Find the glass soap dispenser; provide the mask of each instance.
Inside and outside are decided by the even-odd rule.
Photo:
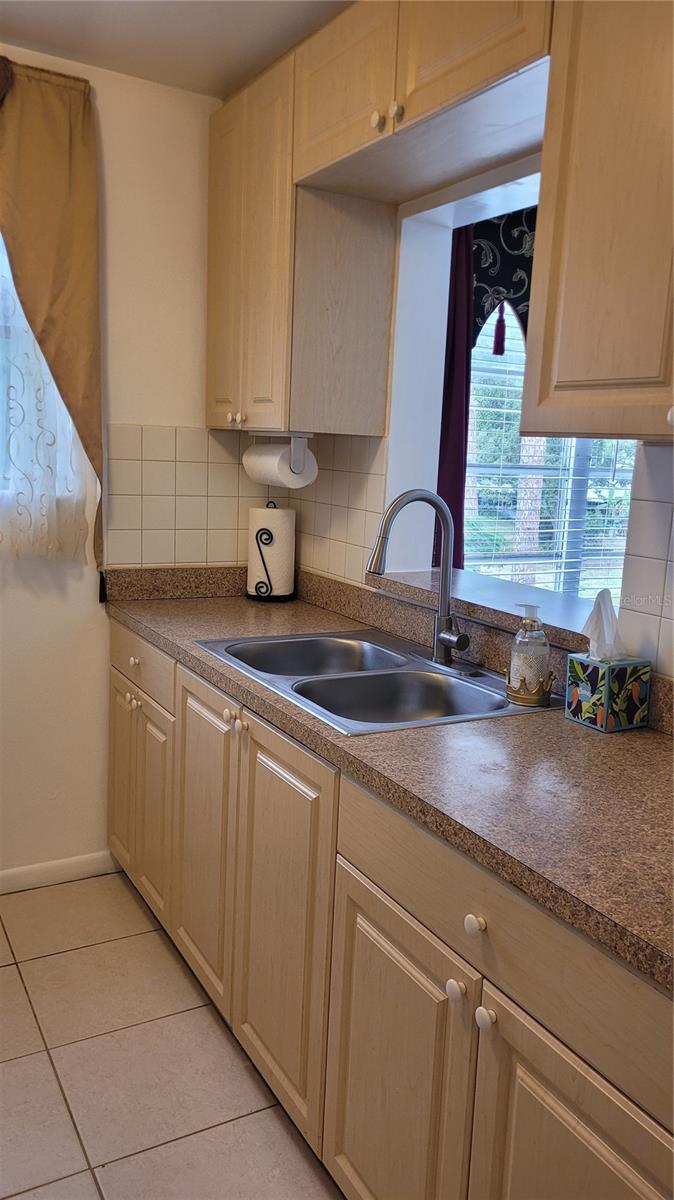
[[[538,615],[538,605],[522,604],[517,606],[524,610],[523,620],[513,642],[507,692],[508,698],[514,703],[535,706],[549,704],[552,680],[549,674],[549,660],[550,652],[548,640]]]

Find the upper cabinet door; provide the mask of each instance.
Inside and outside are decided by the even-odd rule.
[[[291,331],[294,191],[292,180],[292,113],[294,60],[291,55],[260,77],[247,91],[245,166],[245,235],[243,307],[239,295],[238,303],[243,312],[242,399],[241,411],[247,427],[262,429],[287,429]]]
[[[300,180],[319,168],[333,162],[390,133],[394,125],[388,112],[394,95],[398,0],[364,0],[349,7],[333,21],[299,46],[295,54],[296,82],[294,148],[294,179]]]
[[[178,667],[177,744],[174,798],[171,929],[178,948],[227,1020],[230,1016],[233,921],[237,753],[232,725],[237,707],[226,696],[183,668]]]
[[[480,1033],[471,1160],[469,1200],[497,1200],[542,1197],[548,1200],[663,1200],[670,1195],[672,1138],[666,1132],[489,983],[484,985],[482,1003],[486,1022],[490,1013],[495,1022]]]
[[[671,438],[667,415],[672,399],[672,7],[652,0],[605,0],[601,3],[566,2],[555,6],[551,67],[528,331],[522,427],[523,434],[593,435],[613,437]]]
[[[401,0],[400,9],[395,101],[399,109],[395,127],[404,127],[418,119],[450,105],[541,58],[549,53],[552,4],[549,0],[482,0],[478,3],[468,3],[463,0]]]
[[[348,863],[338,857],[335,903],[324,1146],[324,1162],[349,1200],[462,1200],[466,1193],[477,1034],[473,1013],[480,999],[480,975]]]
[[[242,341],[241,314],[244,201],[244,163],[246,92],[243,92],[214,113],[210,121],[209,146],[208,282],[207,311],[207,423],[211,428],[234,426],[235,416],[242,404],[241,355]]]
[[[236,940],[233,1003],[233,1028],[242,1045],[262,1073],[314,1150],[320,1154],[322,1122],[329,955],[337,818],[337,771],[246,711],[241,750],[237,876]]]

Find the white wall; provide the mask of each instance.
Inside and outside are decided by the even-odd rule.
[[[101,170],[104,420],[188,426],[203,424],[207,173],[207,119],[217,100],[2,44],[0,53],[18,61],[88,77],[93,84],[98,121]],[[99,869],[106,863],[105,804],[107,677],[107,622],[98,600],[98,577],[94,566],[25,562],[5,565],[0,576],[0,890]],[[78,864],[43,866],[75,858]]]
[[[396,307],[386,498],[387,504],[405,489],[423,487],[436,493],[442,405],[452,233],[451,227],[429,222],[422,217],[410,217],[402,222]],[[430,566],[435,517],[429,506],[414,504],[401,513],[392,531],[387,559],[387,570],[425,570]]]

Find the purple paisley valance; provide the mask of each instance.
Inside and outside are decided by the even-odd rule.
[[[474,284],[473,290],[474,306],[471,345],[475,345],[481,329],[491,314],[504,299],[510,303],[520,322],[526,338],[537,208],[532,207],[477,223],[473,226],[473,262]]]

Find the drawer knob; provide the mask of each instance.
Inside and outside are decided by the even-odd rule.
[[[462,981],[451,978],[446,981],[445,990],[448,998],[450,1002],[455,1004],[461,1002],[467,992],[466,984]]]
[[[132,656],[129,659],[129,667],[133,668],[140,665],[140,659],[136,657]]]
[[[391,103],[388,110],[388,115],[391,120],[401,120],[404,115],[404,106],[400,104],[394,99]]]
[[[385,125],[386,119],[385,115],[379,112],[379,110],[374,110],[371,115],[370,120],[370,125],[373,130],[382,131]]]
[[[486,931],[487,925],[486,919],[482,916],[477,916],[469,912],[464,918],[464,930],[468,936],[475,937]]]
[[[479,1006],[475,1011],[475,1020],[481,1032],[486,1032],[497,1022],[497,1015],[495,1011],[482,1006]]]

